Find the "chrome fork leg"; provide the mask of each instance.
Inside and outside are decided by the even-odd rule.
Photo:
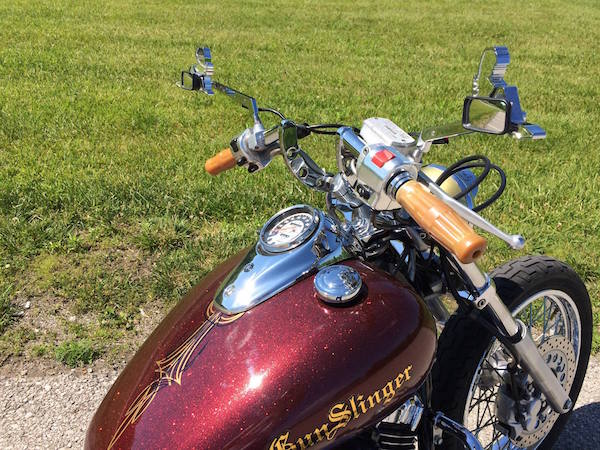
[[[467,264],[458,263],[469,278],[478,292],[478,296],[473,301],[476,308],[489,311],[500,325],[502,334],[506,336],[512,345],[512,349],[523,368],[528,372],[537,388],[543,393],[554,410],[559,413],[567,413],[572,407],[572,401],[550,368],[546,365],[526,327],[522,322],[514,318],[506,306],[498,296],[493,282],[486,273],[481,270],[475,263]]]

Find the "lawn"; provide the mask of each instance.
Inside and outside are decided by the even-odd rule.
[[[473,153],[483,153],[504,168],[509,179],[505,195],[484,214],[503,229],[521,233],[529,240],[523,253],[544,253],[566,260],[585,278],[594,306],[596,325],[595,349],[600,348],[600,194],[600,155],[596,141],[600,127],[598,50],[600,13],[597,1],[492,2],[440,1],[434,3],[381,1],[210,2],[113,0],[100,2],[3,0],[0,7],[0,363],[18,358],[50,358],[72,365],[85,364],[101,356],[109,360],[126,355],[172,305],[221,260],[253,242],[262,223],[278,209],[299,202],[323,204],[322,196],[302,188],[285,170],[280,160],[254,176],[238,169],[213,179],[203,171],[204,161],[248,125],[246,114],[222,97],[210,98],[175,88],[178,72],[193,63],[195,46],[206,43],[213,49],[216,78],[256,97],[261,105],[278,107],[289,117],[308,122],[341,122],[356,125],[371,116],[388,117],[409,131],[458,119],[483,47],[507,44],[513,58],[506,79],[518,85],[528,118],[548,130],[547,141],[517,142],[508,137],[470,136],[431,150],[426,161],[446,164]],[[334,168],[335,140],[323,137],[305,141],[304,146],[322,166]],[[485,264],[490,267],[516,256],[500,241],[492,240]]]

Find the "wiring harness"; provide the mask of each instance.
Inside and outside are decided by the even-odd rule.
[[[500,183],[498,189],[487,199],[481,203],[473,207],[473,211],[478,212],[486,208],[496,201],[501,196],[505,189],[506,185],[506,176],[504,172],[500,167],[493,163],[486,157],[482,155],[472,155],[458,161],[445,169],[435,182],[440,185],[453,175],[458,173],[463,170],[478,168],[482,168],[482,171],[470,185],[454,196],[455,199],[458,200],[464,197],[484,181],[491,171],[497,172],[500,178]]]

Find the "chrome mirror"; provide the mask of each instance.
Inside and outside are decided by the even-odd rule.
[[[212,77],[214,73],[214,69],[211,58],[210,47],[201,47],[196,50],[196,56],[197,64],[191,66],[189,70],[181,72],[181,81],[176,85],[185,90],[196,90],[201,91],[209,95],[213,95],[214,93],[212,89]]]
[[[510,130],[516,139],[542,139],[546,137],[546,132],[539,125],[527,123],[526,112],[522,109],[517,87],[506,83],[504,77],[510,61],[509,50],[504,46],[493,46],[485,49],[482,53],[477,72],[473,78],[472,97],[466,97],[463,112],[463,128],[470,130],[496,134],[504,134]],[[491,57],[494,58],[489,74],[485,79],[490,83],[491,91],[489,95],[494,98],[479,97],[481,86],[482,73],[486,73],[490,66]],[[504,120],[507,126],[502,129]]]
[[[464,104],[462,121],[463,127],[467,130],[499,135],[507,133],[510,129],[510,112],[511,104],[504,99],[500,98],[470,96],[466,98]]]
[[[212,63],[211,51],[209,47],[199,47],[196,51],[196,58],[198,65],[202,68],[202,72],[204,75],[211,76],[214,74],[214,67]]]
[[[201,90],[201,80],[195,77],[194,76],[192,70],[188,71],[181,71],[181,81],[176,85],[185,90],[191,90],[189,91],[197,90]]]
[[[504,81],[504,77],[507,67],[510,62],[510,56],[507,47],[503,46],[495,46],[484,49],[481,56],[478,68],[478,70],[473,79],[472,94],[474,96],[478,96],[480,92],[480,82],[483,69],[489,67],[488,61],[491,55],[494,55],[495,59],[489,75],[487,78],[493,90],[506,87],[506,82]]]
[[[214,89],[226,95],[232,100],[248,110],[252,116],[255,124],[260,127],[260,132],[265,131],[259,117],[259,108],[255,99],[249,96],[216,81],[213,81],[214,69],[210,48],[205,46],[197,48],[195,56],[197,64],[192,65],[188,71],[181,71],[181,82],[176,84],[181,88],[185,90],[197,90],[205,93],[209,95],[214,95]]]

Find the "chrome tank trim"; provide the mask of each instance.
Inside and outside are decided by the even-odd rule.
[[[227,276],[219,288],[214,299],[215,306],[222,311],[230,314],[234,314],[246,311],[263,302],[292,285],[317,269],[333,264],[351,257],[351,253],[344,248],[347,244],[346,239],[341,231],[331,218],[320,210],[315,210],[319,216],[318,226],[315,232],[303,243],[288,251],[280,253],[270,253],[264,251],[259,243],[252,247],[235,269]]]

